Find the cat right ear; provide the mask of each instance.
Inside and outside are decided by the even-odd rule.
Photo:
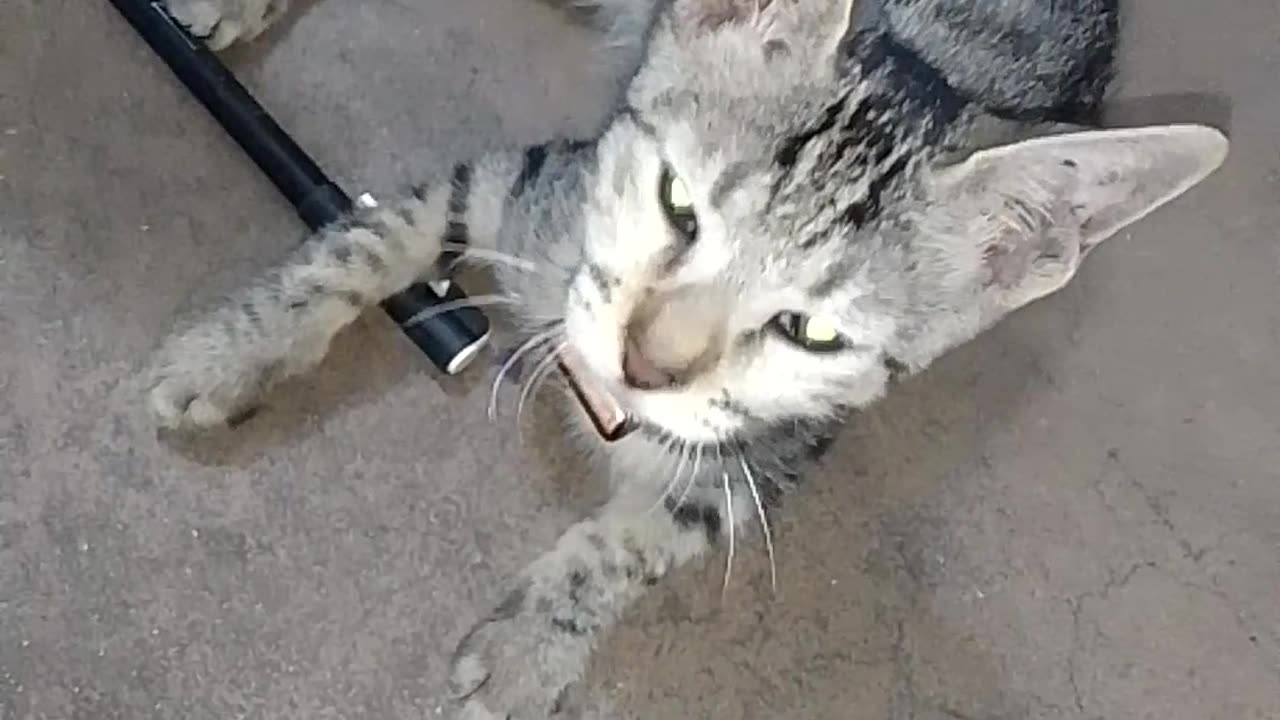
[[[1217,129],[1196,125],[1173,125],[1130,129],[1085,131],[1032,139],[980,151],[960,163],[937,172],[926,184],[927,207],[921,214],[920,249],[934,260],[929,281],[954,290],[960,288],[979,305],[962,311],[972,319],[971,331],[985,328],[1013,310],[1062,288],[1075,274],[1086,254],[1105,240],[1198,184],[1222,164],[1228,151],[1228,139]],[[970,338],[936,338],[948,347]]]

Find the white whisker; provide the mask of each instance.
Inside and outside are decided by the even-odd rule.
[[[743,456],[739,452],[738,459],[756,508],[762,527],[770,565],[771,587],[775,594],[777,590],[777,575],[774,548],[769,522],[753,475]]]
[[[697,478],[700,467],[702,456],[702,447],[699,445],[692,448],[694,461],[690,475],[676,504],[677,509],[683,506],[687,498],[690,491],[696,486]]]
[[[487,262],[507,265],[528,272],[538,273],[538,268],[533,262],[505,253],[490,249],[474,247],[464,243],[442,242],[441,249],[446,252],[456,252],[462,255],[461,260],[465,261],[472,258]]]
[[[521,426],[520,422],[525,404],[528,399],[541,385],[544,378],[554,369],[555,363],[561,353],[568,345],[568,341],[562,341],[549,351],[545,357],[537,364],[531,372],[522,390],[518,401],[515,420],[518,434]]]
[[[730,581],[736,548],[734,512],[733,507],[733,495],[730,480],[727,472],[722,472],[722,480],[726,506],[726,520],[728,528],[728,554],[722,588],[722,594],[726,592]]]
[[[534,335],[520,345],[504,363],[495,378],[491,387],[487,413],[489,420],[493,422],[496,418],[497,400],[501,384],[504,378],[521,358],[534,349],[551,340],[562,329],[557,325]]]
[[[660,506],[664,504],[678,484],[687,460],[687,449],[682,441],[677,439],[672,441],[667,447],[674,451],[678,450],[679,454],[679,458],[673,475],[666,485],[662,493],[655,504],[649,509],[648,513],[652,513]]]
[[[445,302],[432,306],[417,313],[402,324],[406,327],[413,327],[439,315],[461,309],[497,305],[513,305],[521,302],[518,298],[507,295],[491,294],[489,295],[481,295]]]

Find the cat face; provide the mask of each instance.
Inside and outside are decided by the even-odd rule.
[[[846,4],[804,0],[746,3],[677,0],[658,21],[649,56],[630,89],[630,105],[600,140],[598,173],[586,223],[584,257],[570,287],[566,310],[566,338],[627,409],[645,424],[692,442],[718,442],[790,419],[826,417],[875,400],[887,382],[887,358],[919,369],[950,347],[966,341],[1013,309],[1060,288],[1099,241],[1195,184],[1222,161],[1226,141],[1215,131],[1194,126],[1061,134],[974,152],[961,162],[943,160],[938,147],[964,142],[973,112],[943,85],[902,64],[882,37],[872,35],[842,44]]]
[[[845,263],[843,248],[832,242],[800,252],[789,239],[799,237],[799,217],[780,208],[773,212],[767,207],[770,177],[756,168],[767,159],[717,152],[685,122],[622,120],[605,139],[601,177],[609,185],[587,225],[585,259],[572,285],[566,320],[567,336],[596,372],[612,384],[623,404],[639,417],[689,440],[710,441],[733,435],[754,422],[834,412],[860,382],[876,388],[883,382],[880,349],[893,330],[889,314],[871,308],[858,284],[832,277],[832,268]]]

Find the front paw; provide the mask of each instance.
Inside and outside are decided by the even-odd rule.
[[[235,323],[229,318],[214,317],[168,339],[158,353],[150,373],[148,405],[155,421],[162,427],[173,430],[202,430],[230,424],[251,412],[265,388],[280,368],[280,364],[261,357],[255,352],[254,343],[238,336]]]
[[[220,50],[236,42],[245,42],[253,39],[282,15],[287,7],[287,0],[164,0],[167,11],[192,34],[204,40],[211,49]]]
[[[531,583],[524,583],[511,593],[489,616],[472,628],[459,644],[452,659],[452,687],[464,704],[459,720],[526,720],[546,718],[560,711],[569,684],[579,679],[590,651],[594,630],[590,621],[573,603],[561,602],[557,594],[538,589]]]

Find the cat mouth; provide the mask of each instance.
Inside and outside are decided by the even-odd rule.
[[[639,425],[628,413],[615,396],[588,368],[580,356],[570,348],[562,353],[559,366],[580,406],[591,421],[600,437],[607,442],[615,442],[630,434]]]

